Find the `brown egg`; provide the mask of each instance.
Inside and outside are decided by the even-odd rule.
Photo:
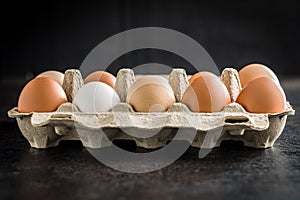
[[[251,64],[246,66],[239,71],[239,76],[242,87],[243,87],[253,80],[260,77],[268,77],[274,80],[279,83],[279,81],[277,77],[273,71],[271,69],[264,65],[260,64]]]
[[[114,88],[116,80],[115,76],[107,72],[103,71],[96,71],[92,73],[87,76],[84,80],[84,82],[85,84],[91,82],[99,82],[97,81],[105,83],[113,88]]]
[[[267,77],[261,77],[256,79],[255,79],[247,84],[242,90],[238,96],[236,102],[243,106],[248,112],[257,113],[276,113],[284,111],[285,107],[286,98],[283,90],[280,85],[273,80]]]
[[[208,76],[212,74],[211,72],[203,71],[201,72],[199,72],[190,77],[188,81],[190,85],[195,79],[196,79],[200,76],[207,75],[208,75]]]
[[[63,84],[64,76],[64,74],[58,71],[50,70],[51,71],[46,71],[38,75],[37,77],[47,77],[52,79],[56,81],[61,85]]]
[[[222,111],[225,106],[231,102],[230,96],[228,91],[225,86],[217,76],[209,72],[200,72],[192,76],[189,81],[190,83],[184,94],[181,102],[189,107],[190,110],[194,112],[218,112]]]
[[[21,93],[19,97],[18,104],[18,111],[23,113],[34,112],[51,112],[56,110],[61,103],[67,102],[67,98],[65,93],[60,84],[50,78],[44,77],[39,77],[32,80],[26,84]]]
[[[126,101],[128,103],[133,107],[135,111],[140,112],[162,112],[167,110],[169,106],[175,103],[175,97],[172,89],[168,82],[165,78],[157,76],[145,76],[136,80],[131,86],[128,91]]]

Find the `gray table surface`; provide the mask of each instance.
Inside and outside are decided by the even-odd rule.
[[[158,171],[144,174],[134,174],[119,172],[105,166],[92,157],[80,142],[72,141],[62,143],[59,147],[43,150],[39,150],[31,148],[20,132],[15,121],[7,118],[6,113],[9,108],[15,105],[22,81],[14,82],[1,80],[1,88],[6,94],[1,93],[0,142],[0,199],[65,199],[71,197],[77,199],[204,199],[300,199],[300,117],[297,113],[300,112],[300,79],[290,79],[282,82],[288,99],[296,110],[296,115],[289,117],[283,133],[272,148],[261,150],[243,147],[238,143],[227,143],[218,148],[213,149],[204,159],[198,159],[198,149],[191,148],[173,164]]]

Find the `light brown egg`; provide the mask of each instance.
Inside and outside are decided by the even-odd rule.
[[[46,71],[38,75],[37,77],[47,77],[52,79],[56,81],[61,85],[63,84],[64,76],[65,75],[61,72],[53,70],[49,70],[51,71]]]
[[[256,79],[255,79],[247,84],[242,90],[238,96],[236,102],[242,105],[248,112],[255,113],[276,113],[284,111],[285,107],[286,99],[284,92],[280,85],[273,80],[267,77],[261,77]]]
[[[165,78],[157,76],[145,76],[138,79],[132,84],[127,93],[126,102],[130,104],[134,109],[135,111],[140,112],[162,112],[167,110],[169,106],[175,103],[175,97],[172,89],[168,82]]]
[[[92,73],[87,76],[84,80],[84,82],[85,84],[91,82],[102,82],[112,87],[113,88],[114,88],[116,80],[115,76],[107,72],[103,71],[96,71]]]
[[[273,71],[271,69],[264,65],[260,64],[251,64],[242,68],[239,72],[239,76],[242,87],[243,87],[253,80],[260,77],[268,77],[274,80],[279,83],[279,81],[277,77]]]
[[[199,72],[190,77],[188,81],[190,85],[195,79],[196,79],[201,76],[206,75],[210,76],[212,73],[207,71],[201,71],[203,72]]]
[[[190,110],[194,112],[218,112],[222,111],[225,106],[231,102],[230,96],[228,91],[225,86],[217,76],[209,72],[200,72],[192,76],[189,81],[190,83],[184,94],[181,102],[189,107]]]
[[[39,77],[32,80],[26,84],[21,93],[19,97],[18,104],[18,111],[23,113],[34,112],[51,112],[56,110],[61,103],[67,102],[67,98],[65,93],[60,84],[50,78],[44,77]]]

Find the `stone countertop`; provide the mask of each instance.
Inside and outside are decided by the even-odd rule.
[[[299,199],[300,193],[300,114],[300,81],[296,79],[282,82],[288,98],[296,111],[296,115],[288,117],[286,126],[282,134],[275,144],[273,148],[262,150],[243,147],[240,143],[227,142],[222,144],[220,148],[215,148],[203,159],[198,159],[198,149],[191,148],[173,164],[158,171],[144,174],[131,174],[116,171],[105,166],[99,162],[83,147],[79,141],[65,141],[58,147],[45,150],[32,149],[20,132],[15,120],[0,120],[0,199],[65,199],[69,197],[75,199],[184,199]],[[145,150],[126,144],[118,144],[132,151],[140,152]],[[10,94],[11,99],[15,102],[15,94]],[[7,87],[5,91],[11,91]]]

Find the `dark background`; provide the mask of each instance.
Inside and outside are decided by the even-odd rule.
[[[79,68],[84,59],[93,48],[106,39],[113,35],[129,29],[141,27],[162,27],[176,30],[189,36],[201,44],[208,52],[221,71],[224,67],[232,66],[238,69],[250,63],[257,62],[265,64],[272,68],[281,80],[285,78],[296,77],[300,75],[299,60],[299,28],[297,12],[299,10],[295,0],[287,0],[263,1],[259,0],[233,1],[166,1],[162,0],[138,1],[113,0],[109,1],[65,1],[46,0],[42,1],[11,1],[1,4],[1,45],[0,90],[0,120],[8,120],[6,112],[17,104],[18,96],[27,81],[42,72],[48,70],[59,70],[63,72],[70,68]],[[176,55],[165,51],[150,49],[144,49],[125,54],[116,60],[108,67],[108,71],[116,75],[117,69],[125,67],[132,67],[146,63],[159,63],[174,67],[185,67],[190,74],[194,73],[193,68],[188,62]],[[103,69],[107,66],[99,66]]]
[[[297,113],[300,112],[300,87],[299,48],[299,18],[297,14],[299,8],[294,0],[266,1],[251,0],[235,1],[142,1],[100,1],[94,2],[80,1],[17,1],[1,2],[0,11],[1,39],[0,98],[0,199],[65,199],[69,197],[73,199],[234,199],[300,199],[300,116],[289,116],[284,131],[272,147],[264,150],[247,148],[233,142],[212,150],[208,156],[203,159],[198,159],[198,149],[191,148],[183,156],[170,166],[155,172],[144,174],[131,174],[119,172],[104,166],[92,157],[79,141],[66,141],[57,147],[44,150],[30,148],[28,141],[22,136],[15,119],[7,118],[7,111],[17,105],[18,96],[22,88],[30,78],[45,70],[54,69],[63,71],[69,68],[78,68],[88,53],[97,45],[110,36],[132,28],[152,26],[169,28],[182,32],[199,42],[209,53],[220,69],[230,65],[239,68],[249,63],[259,62],[270,66],[278,75],[287,96]],[[184,66],[189,68],[189,63],[172,54],[157,50],[143,50],[126,54],[111,64],[109,70],[114,73],[121,67],[131,67],[150,62],[156,62],[172,66]]]
[[[238,69],[249,63],[258,62],[268,65],[278,74],[279,78],[291,76],[296,76],[300,74],[299,62],[297,58],[299,54],[299,35],[297,17],[298,7],[295,0],[281,0],[265,1],[257,0],[235,1],[165,1],[161,0],[141,1],[97,1],[93,2],[87,1],[49,1],[11,1],[1,7],[1,25],[2,29],[1,46],[1,66],[0,70],[1,78],[6,78],[11,76],[30,77],[48,69],[54,69],[63,71],[69,68],[78,68],[87,54],[98,44],[107,38],[122,31],[134,28],[152,26],[170,28],[181,32],[191,37],[197,41],[206,49],[220,69],[231,65]],[[189,67],[187,62],[170,53],[157,50],[144,50],[130,53],[113,62],[109,69],[112,73],[116,73],[118,68],[127,67],[133,67],[140,64],[151,62],[157,62],[173,66],[184,66]]]

